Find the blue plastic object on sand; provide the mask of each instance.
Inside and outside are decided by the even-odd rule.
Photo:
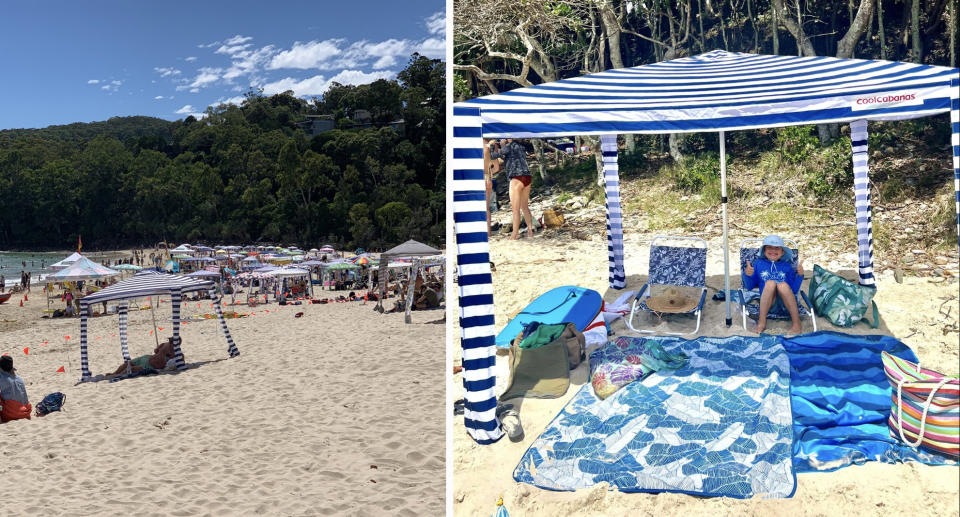
[[[573,323],[580,332],[589,325],[599,312],[603,302],[602,296],[596,291],[578,286],[562,286],[549,290],[532,301],[499,332],[496,338],[496,346],[503,348],[508,348],[513,339],[523,330],[525,325],[534,321],[544,324]]]

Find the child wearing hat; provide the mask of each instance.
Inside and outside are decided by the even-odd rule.
[[[768,312],[776,303],[778,307],[785,308],[790,315],[792,322],[790,332],[796,334],[802,331],[796,297],[804,277],[804,270],[798,259],[796,270],[792,267],[792,251],[784,245],[782,238],[776,235],[769,235],[763,239],[760,256],[746,265],[743,276],[745,289],[754,289],[759,287],[761,293],[758,320],[756,330],[759,334],[765,330]]]

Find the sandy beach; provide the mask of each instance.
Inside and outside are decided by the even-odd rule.
[[[515,444],[505,437],[493,445],[479,446],[467,435],[461,414],[454,419],[454,515],[492,515],[499,495],[511,515],[625,516],[630,515],[902,515],[922,509],[933,514],[954,515],[960,514],[960,469],[908,463],[895,465],[872,462],[831,472],[798,474],[796,494],[790,499],[752,499],[706,498],[677,494],[629,494],[610,490],[606,483],[575,492],[553,492],[513,481],[512,473],[522,455],[589,378],[588,361],[571,372],[571,385],[565,396],[557,399],[522,399],[520,414],[526,438]],[[510,241],[499,235],[491,242],[491,259],[497,266],[493,274],[496,326],[498,330],[531,300],[554,286],[576,285],[597,290],[609,304],[623,292],[608,288],[606,237],[602,226],[585,238],[573,238],[570,231],[538,233],[534,238]],[[881,314],[881,327],[873,330],[862,324],[844,330],[833,326],[826,319],[818,318],[819,329],[859,334],[879,333],[894,336],[913,348],[925,366],[956,374],[960,350],[956,331],[944,333],[943,329],[958,323],[958,282],[953,278],[905,277],[902,284],[895,281],[892,269],[884,268],[884,257],[877,257],[878,292],[875,298]],[[724,303],[709,299],[723,284],[722,240],[710,237],[706,281],[710,288],[698,336],[722,336],[745,334],[735,313],[734,326],[726,328]],[[829,254],[811,238],[799,235],[801,254],[808,273],[815,263],[850,278],[855,276],[855,241],[846,255]],[[626,233],[624,250],[628,290],[638,290],[646,278],[650,234]],[[498,392],[502,392],[509,377],[505,353],[497,356]],[[694,326],[693,318],[683,317],[657,327],[670,330],[689,330]],[[620,319],[613,324],[614,336],[633,335]],[[789,328],[789,322],[772,321],[768,331],[781,334]],[[463,398],[462,375],[454,375],[454,399]],[[459,326],[453,332],[455,356],[459,357]],[[729,242],[736,243],[749,236],[733,231]],[[956,250],[946,252],[952,261],[948,269],[956,270]],[[731,244],[730,264],[737,264],[736,244]],[[731,289],[739,286],[739,277],[731,277]],[[804,322],[804,332],[812,331],[808,320]]]
[[[440,515],[444,507],[444,324],[442,311],[413,312],[413,324],[404,324],[404,314],[379,314],[361,302],[292,306],[224,307],[250,316],[226,321],[241,355],[231,360],[217,320],[195,319],[213,311],[209,300],[184,303],[181,347],[190,368],[185,372],[80,384],[79,318],[40,319],[47,305],[43,292],[35,287],[21,308],[19,294],[0,307],[0,352],[12,355],[34,406],[49,392],[66,393],[64,410],[44,417],[3,423],[0,469],[4,490],[0,511],[4,515],[112,515],[133,512],[144,515]],[[92,317],[89,324],[90,367],[94,375],[112,371],[122,363],[117,316]],[[129,313],[130,356],[152,353],[155,345],[151,310]],[[155,310],[161,340],[170,334],[171,312],[168,299]],[[324,291],[319,296],[341,294]]]

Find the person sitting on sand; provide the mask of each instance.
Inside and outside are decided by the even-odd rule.
[[[797,334],[802,331],[796,298],[804,277],[804,270],[798,258],[796,270],[792,267],[792,252],[778,235],[769,235],[763,239],[760,256],[751,263],[747,263],[744,269],[745,289],[760,288],[761,292],[758,320],[755,331],[759,333],[765,330],[768,313],[775,303],[787,309],[793,323],[789,333]]]
[[[125,361],[117,370],[112,373],[114,375],[125,373],[129,370],[130,373],[135,373],[148,368],[159,370],[167,369],[170,361],[175,358],[175,353],[173,343],[173,337],[170,338],[155,348],[154,354],[150,355],[143,355],[129,361]]]
[[[414,301],[414,308],[418,310],[422,310],[435,308],[439,306],[439,300],[438,293],[433,289],[425,285],[421,287],[420,291]]]
[[[0,359],[0,423],[18,419],[31,419],[32,406],[29,402],[23,379],[16,375],[12,357],[3,355]]]

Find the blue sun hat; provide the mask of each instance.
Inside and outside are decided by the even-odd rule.
[[[772,246],[781,247],[783,251],[783,254],[780,261],[792,262],[792,251],[784,243],[783,239],[777,235],[768,235],[762,240],[761,254],[764,246]]]

